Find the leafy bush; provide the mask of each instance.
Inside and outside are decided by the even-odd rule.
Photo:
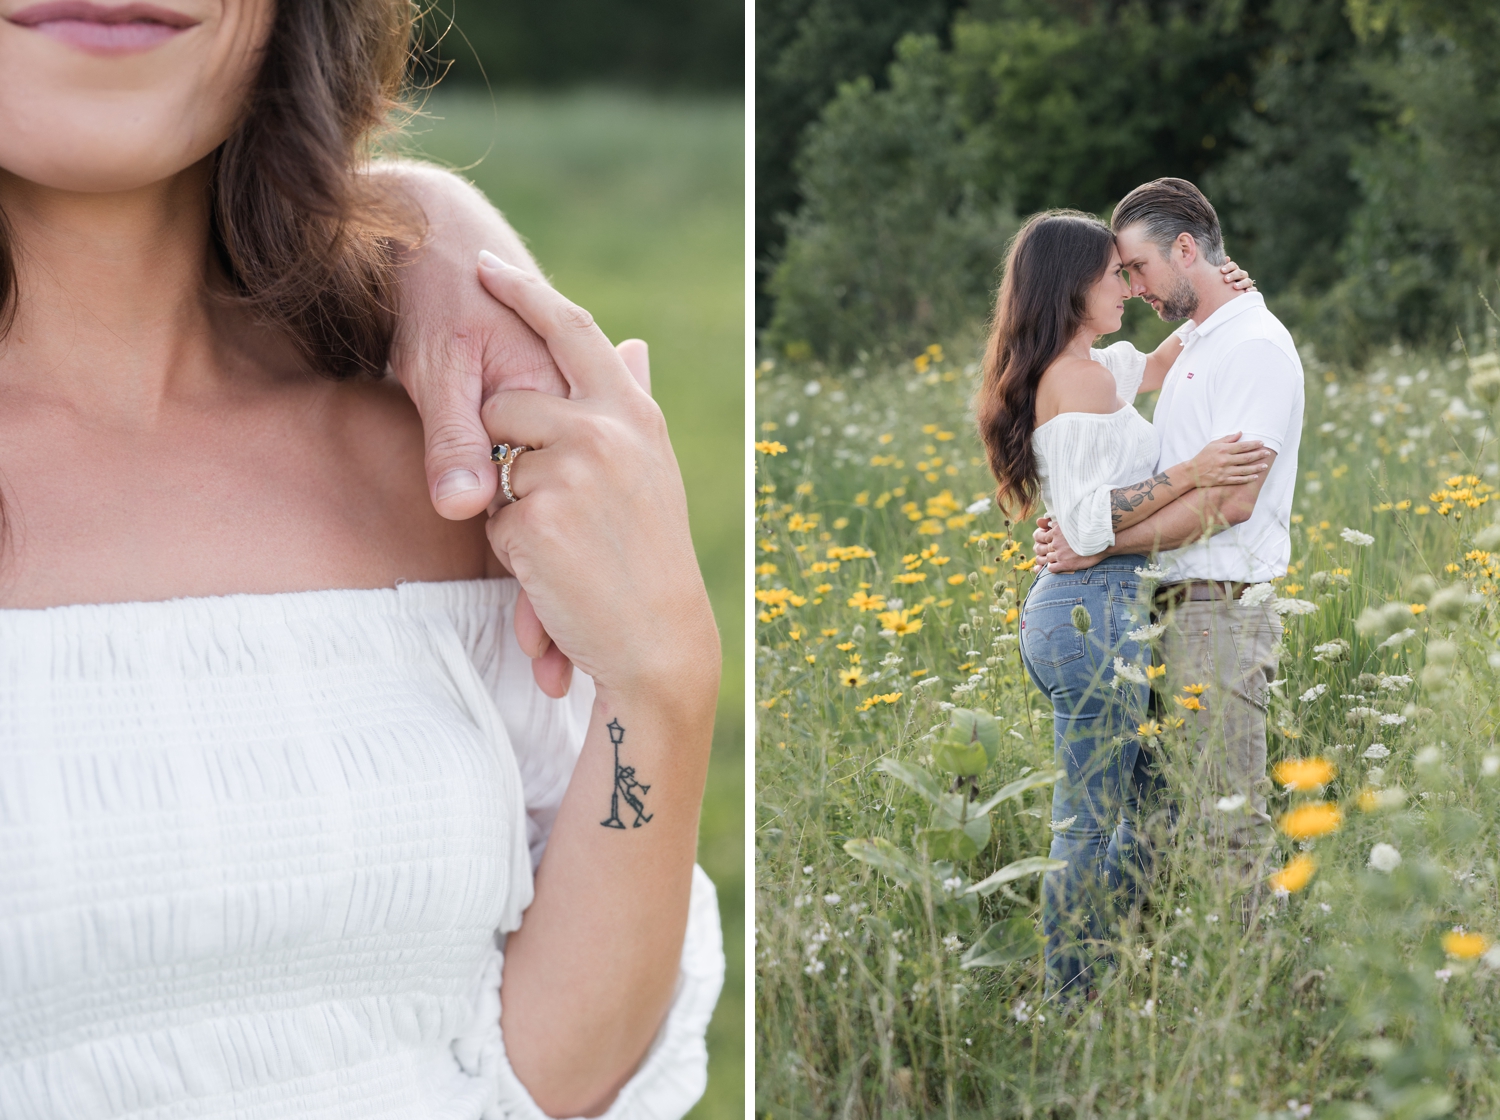
[[[977,154],[961,135],[956,98],[945,82],[945,57],[932,37],[910,37],[902,42],[888,90],[876,90],[867,77],[844,86],[810,134],[800,162],[804,208],[792,221],[786,253],[768,284],[778,303],[768,333],[773,345],[801,347],[835,358],[849,358],[885,343],[907,344],[983,316],[997,262],[1015,225],[1009,213],[977,186]]]

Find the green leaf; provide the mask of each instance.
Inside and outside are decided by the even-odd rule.
[[[989,759],[981,743],[952,738],[941,738],[933,745],[933,763],[941,770],[958,775],[978,775],[988,767]]]
[[[877,763],[874,769],[885,773],[908,786],[934,805],[939,805],[946,793],[939,780],[923,769],[914,765],[891,758],[886,758]]]
[[[1017,797],[1029,789],[1053,783],[1065,777],[1065,771],[1059,770],[1054,772],[1040,772],[1013,781],[1002,788],[972,811],[977,814],[987,813],[1002,802]]]
[[[1043,950],[1043,941],[1030,920],[1018,916],[993,924],[961,957],[961,968],[966,969],[993,967],[1034,957]]]
[[[987,814],[976,813],[963,793],[943,795],[941,801],[935,805],[930,823],[932,829],[961,831],[968,835],[981,850],[988,843],[990,836],[990,822]]]
[[[983,748],[986,766],[980,770],[956,772],[967,774],[980,773],[998,758],[1000,740],[1000,730],[998,722],[990,713],[976,710],[957,708],[950,712],[950,726],[946,734],[947,741]]]
[[[972,859],[979,853],[979,847],[975,842],[964,830],[943,828],[927,828],[918,831],[919,842],[924,844],[929,858],[965,862]]]
[[[1064,869],[1067,865],[1067,861],[1041,857],[1029,857],[1013,862],[982,880],[970,886],[967,892],[987,896],[1007,883],[1034,874]]]
[[[850,856],[868,864],[902,882],[914,884],[921,880],[921,870],[912,857],[887,840],[878,838],[871,840],[856,839],[846,842],[844,849]]]

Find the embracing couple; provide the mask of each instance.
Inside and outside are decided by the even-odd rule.
[[[1191,814],[1221,855],[1226,882],[1249,915],[1272,832],[1266,809],[1266,708],[1282,627],[1269,601],[1242,592],[1285,574],[1290,554],[1290,519],[1303,410],[1303,371],[1292,337],[1225,254],[1217,214],[1202,192],[1185,180],[1166,178],[1137,187],[1115,208],[1111,227],[1084,213],[1057,210],[1032,217],[1012,241],[986,350],[977,419],[1003,507],[1022,517],[1040,500],[1046,511],[1035,534],[1038,575],[1021,611],[1021,655],[1033,681],[1052,700],[1058,781],[1054,791],[1051,856],[1068,862],[1042,883],[1048,992],[1063,998],[1087,994],[1108,957],[1106,938],[1153,868],[1145,817],[1159,799],[1174,826]],[[1123,341],[1098,351],[1090,343],[1120,329],[1125,299],[1145,298],[1165,321],[1188,320],[1149,355]],[[1157,636],[1161,694],[1179,698],[1162,717],[1182,721],[1186,755],[1167,769],[1152,751],[1150,668]],[[1161,390],[1152,423],[1131,407],[1136,394]]]

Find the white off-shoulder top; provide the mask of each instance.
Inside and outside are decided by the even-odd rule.
[[[1066,540],[1078,555],[1095,555],[1113,544],[1110,491],[1148,479],[1155,471],[1160,447],[1156,430],[1131,404],[1144,377],[1147,356],[1123,340],[1103,350],[1091,350],[1091,357],[1107,367],[1114,376],[1123,407],[1112,413],[1063,412],[1035,429],[1033,443],[1044,507],[1061,529]]]
[[[510,1068],[499,1024],[504,934],[519,927],[532,896],[532,877],[577,759],[591,710],[592,683],[579,675],[563,701],[542,695],[512,634],[515,581],[484,580],[344,590],[0,611],[0,1115],[7,1120],[335,1120],[539,1120],[543,1115]],[[605,1115],[620,1120],[682,1116],[706,1084],[705,1030],[722,983],[724,962],[714,887],[696,868],[675,1000],[645,1060]]]

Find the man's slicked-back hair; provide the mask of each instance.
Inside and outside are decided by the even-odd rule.
[[[1185,232],[1193,236],[1201,254],[1210,264],[1219,265],[1226,261],[1220,224],[1213,206],[1195,185],[1183,179],[1167,177],[1138,186],[1123,198],[1114,211],[1110,225],[1117,235],[1131,225],[1141,225],[1147,238],[1166,255],[1179,235]]]

